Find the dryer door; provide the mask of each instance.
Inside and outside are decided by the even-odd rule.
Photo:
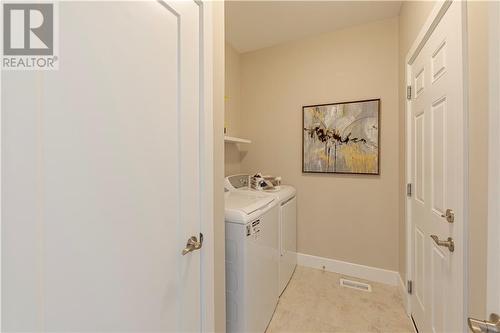
[[[279,280],[280,294],[283,292],[289,281],[295,269],[297,262],[297,215],[296,196],[284,203],[281,207],[281,216],[280,220],[281,238],[281,254],[280,261]]]

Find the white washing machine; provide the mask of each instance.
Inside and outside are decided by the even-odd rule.
[[[263,191],[252,189],[249,185],[249,174],[239,174],[226,177],[225,182],[225,188],[231,191],[238,191],[247,192],[271,196],[276,199],[279,210],[279,271],[278,278],[279,294],[281,295],[289,282],[297,265],[297,206],[296,191],[294,187],[287,185],[281,185],[278,190]]]
[[[278,286],[278,226],[279,212],[275,198],[257,193],[225,190],[226,270],[226,332],[255,332],[264,333],[273,315],[279,295]]]

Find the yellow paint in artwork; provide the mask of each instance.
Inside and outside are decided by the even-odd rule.
[[[339,147],[341,152],[340,156],[344,157],[345,164],[351,172],[366,173],[375,173],[377,170],[377,153],[367,154],[361,150],[358,144],[352,144]]]
[[[317,158],[326,162],[328,161],[328,156],[325,152],[325,150],[324,148],[320,148],[313,151],[313,155]]]

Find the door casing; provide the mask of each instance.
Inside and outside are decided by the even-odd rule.
[[[457,225],[457,233],[459,236],[459,244],[463,244],[463,260],[460,262],[462,275],[457,277],[462,294],[460,298],[463,303],[458,306],[462,309],[460,317],[462,321],[461,325],[464,332],[468,331],[466,318],[468,302],[468,294],[467,290],[468,282],[468,264],[467,260],[468,246],[468,147],[468,106],[467,96],[468,84],[467,66],[468,62],[467,47],[467,3],[465,1],[460,2],[462,18],[462,28],[463,84],[463,90],[462,94],[463,98],[463,112],[458,120],[458,125],[462,130],[463,135],[458,145],[464,148],[459,151],[458,172],[463,183],[458,185],[459,191],[458,196],[463,207],[456,207],[455,211],[457,215],[462,216],[463,224],[460,229]],[[442,0],[437,2],[415,40],[405,58],[405,82],[407,86],[411,85],[411,65],[452,3],[452,0]],[[414,280],[412,268],[413,243],[412,238],[411,198],[407,197],[405,201],[406,247],[406,280]],[[411,123],[410,101],[407,100],[405,106],[405,144],[406,152],[405,156],[406,170],[405,183],[411,183],[411,140],[410,136],[412,132]],[[411,316],[412,312],[410,295],[406,294],[406,302],[405,302],[407,314]],[[406,195],[404,192],[400,195]]]
[[[200,7],[201,23],[200,27],[203,31],[200,48],[202,51],[203,70],[200,90],[202,100],[200,105],[203,105],[205,112],[201,113],[200,126],[202,133],[200,133],[200,139],[202,143],[200,147],[202,151],[200,155],[201,171],[200,177],[201,181],[201,231],[204,236],[204,249],[201,253],[201,332],[211,332],[215,331],[215,315],[214,306],[215,302],[214,279],[215,274],[214,267],[214,199],[213,195],[214,191],[214,130],[213,121],[214,117],[213,106],[213,94],[214,90],[213,83],[213,45],[214,41],[213,16],[213,4],[209,1],[196,0]]]
[[[489,38],[490,51],[489,58],[490,87],[489,100],[489,135],[488,196],[488,234],[487,257],[487,304],[485,318],[491,313],[500,313],[500,286],[498,282],[500,278],[500,207],[498,203],[500,193],[500,96],[500,3],[494,1],[488,4],[490,6],[489,15]]]

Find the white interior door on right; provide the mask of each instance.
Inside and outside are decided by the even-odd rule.
[[[411,229],[410,250],[412,278],[411,313],[419,332],[459,332],[463,330],[463,282],[464,244],[463,240],[464,220],[463,197],[465,182],[463,178],[464,171],[463,140],[463,109],[462,8],[461,2],[452,2],[443,15],[437,15],[437,24],[428,37],[423,39],[423,45],[410,60],[408,71],[411,88],[411,99],[409,103],[409,167],[409,179],[413,187],[409,207],[409,213]]]

